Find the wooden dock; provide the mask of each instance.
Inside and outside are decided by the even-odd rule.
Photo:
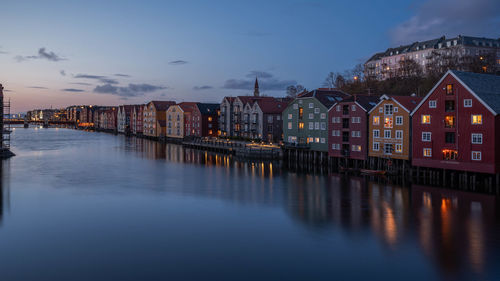
[[[197,149],[235,155],[235,156],[247,158],[266,159],[281,159],[283,156],[282,150],[279,146],[264,145],[256,144],[225,140],[215,139],[194,139],[196,140],[182,142],[183,146]]]

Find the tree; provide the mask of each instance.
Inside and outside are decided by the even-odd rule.
[[[324,83],[323,82],[323,86],[331,89],[334,88],[341,88],[345,85],[346,81],[346,80],[342,74],[333,72],[330,72],[327,76]]]
[[[286,88],[287,97],[294,98],[295,98],[301,93],[306,90],[305,87],[299,84],[295,85],[291,85]]]

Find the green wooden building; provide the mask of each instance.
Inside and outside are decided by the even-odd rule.
[[[289,146],[305,147],[313,151],[328,152],[328,111],[331,106],[349,95],[339,90],[320,88],[300,95],[291,103],[287,107],[283,112],[283,122],[284,142]]]

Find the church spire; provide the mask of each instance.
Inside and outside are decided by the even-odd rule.
[[[259,86],[257,77],[256,77],[254,89],[254,96],[256,97],[260,96],[259,90]]]

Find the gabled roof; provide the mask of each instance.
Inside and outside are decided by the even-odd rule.
[[[338,89],[320,88],[318,88],[318,89],[310,91],[309,92],[300,94],[297,98],[307,98],[314,97],[320,102],[328,109],[334,104],[350,96],[350,95]]]
[[[275,100],[275,98],[274,97],[270,97],[260,96],[259,97],[253,96],[239,96],[236,98],[240,99],[244,106],[245,105],[248,103],[251,105],[253,105],[254,102],[260,100]]]
[[[371,110],[373,107],[377,105],[380,100],[380,96],[376,95],[355,95],[346,98],[332,105],[330,109],[334,107],[337,104],[345,102],[354,102],[358,104],[363,110],[367,112]]]
[[[153,103],[154,107],[159,111],[164,111],[168,109],[171,105],[175,105],[176,103],[173,101],[152,101],[149,103]]]
[[[263,113],[272,114],[278,114],[282,113],[287,106],[288,102],[277,101],[259,100],[258,99],[257,104]]]
[[[178,104],[178,106],[185,112],[192,112],[195,108],[197,103],[195,102],[183,102]]]
[[[202,115],[210,115],[215,114],[218,112],[216,111],[220,109],[220,104],[210,103],[198,103],[197,106],[199,110]]]
[[[448,75],[451,75],[460,83],[491,112],[495,115],[500,114],[500,76],[489,74],[483,74],[459,71],[453,70],[449,70],[436,84],[413,111],[412,116],[424,102],[436,89]]]
[[[397,104],[409,113],[411,114],[411,113],[419,104],[422,100],[422,97],[412,96],[394,96],[384,95],[380,97],[380,99],[379,103],[373,107],[372,108],[368,113],[370,113],[384,101],[387,100],[391,99],[397,103]]]

